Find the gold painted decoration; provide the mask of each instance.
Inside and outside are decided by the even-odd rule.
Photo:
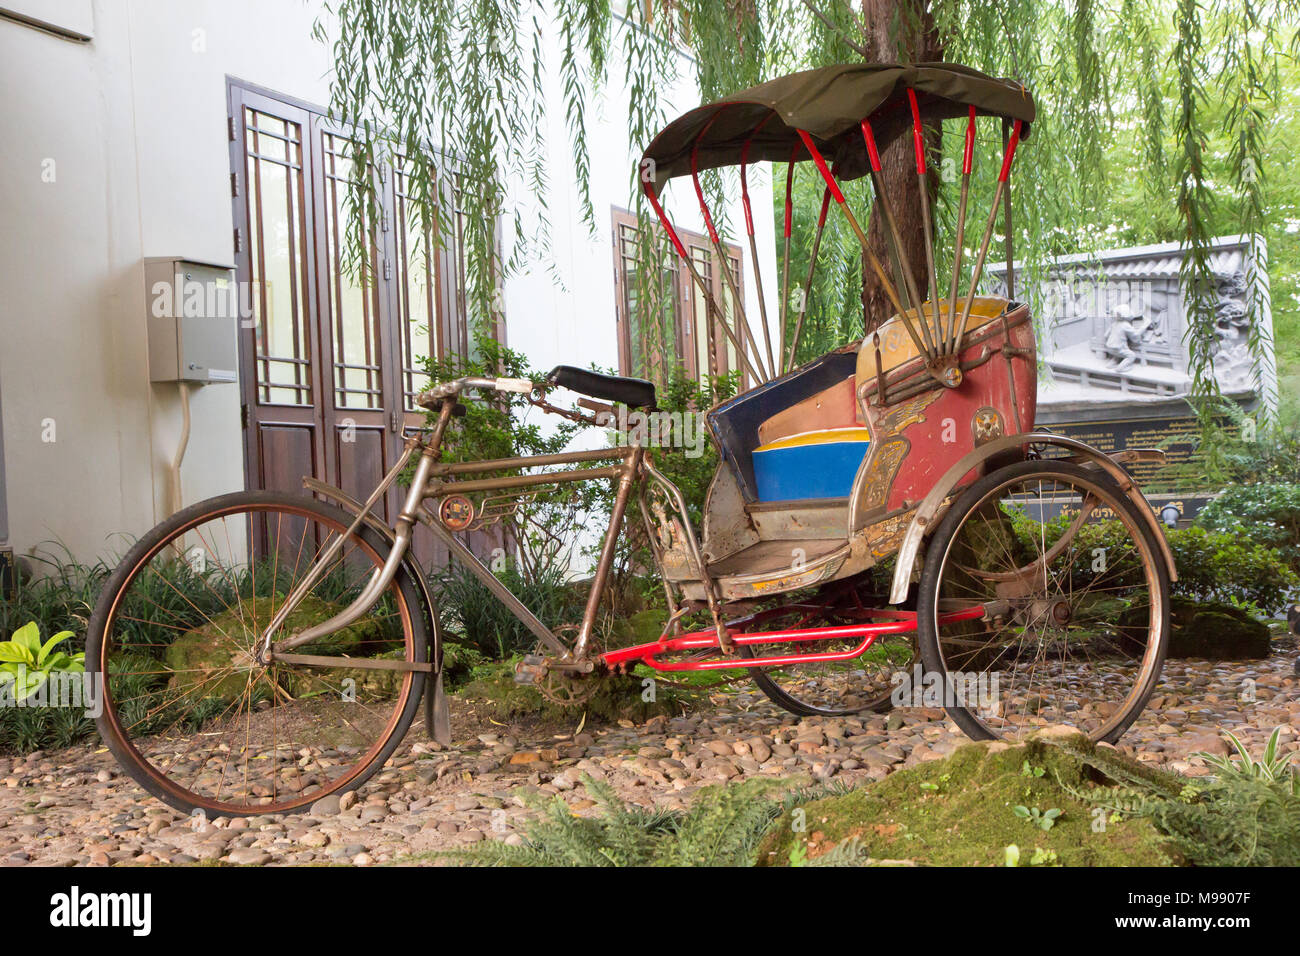
[[[453,495],[443,498],[439,506],[439,517],[445,527],[453,531],[462,531],[469,527],[474,521],[475,511],[473,503],[466,497],[462,495]]]

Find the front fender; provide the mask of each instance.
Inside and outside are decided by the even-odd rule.
[[[906,600],[914,566],[922,541],[931,530],[942,506],[962,477],[990,458],[1028,444],[1049,445],[1063,448],[1071,452],[1073,458],[1095,463],[1115,481],[1121,490],[1137,507],[1139,513],[1148,525],[1166,562],[1171,582],[1178,580],[1172,552],[1154,514],[1132,478],[1116,459],[1076,439],[1044,432],[1005,436],[982,445],[965,455],[944,473],[918,505],[898,550],[890,597],[890,604],[899,604]],[[1119,453],[1118,458],[1123,459],[1127,453]]]
[[[427,576],[409,547],[403,559],[404,567],[417,584],[424,604],[423,612],[426,618],[426,625],[431,638],[430,659],[434,666],[434,675],[440,674],[442,667],[442,643],[439,619]],[[360,512],[362,503],[338,488],[313,478],[305,477],[303,482],[306,489],[332,500],[346,511],[354,515]],[[395,531],[372,512],[368,512],[363,522],[392,546],[395,542]]]

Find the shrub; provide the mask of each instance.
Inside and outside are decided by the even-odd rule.
[[[40,631],[49,635],[66,629],[73,632],[68,652],[82,649],[89,616],[103,583],[116,564],[116,557],[88,564],[75,561],[69,553],[60,548],[58,552],[29,558],[41,567],[41,576],[20,573],[16,593],[12,600],[0,602],[0,634],[9,634],[30,621],[35,621]]]
[[[35,558],[37,563],[45,566],[45,575],[39,578],[20,575],[18,590],[13,600],[0,603],[0,634],[25,631],[32,624],[36,632],[63,637],[55,651],[52,647],[45,659],[48,664],[53,654],[63,654],[69,659],[59,664],[69,664],[83,657],[86,625],[98,592],[112,568],[104,561],[91,564],[78,563],[65,553]],[[78,708],[38,706],[0,707],[0,752],[19,753],[69,746],[94,734],[94,723]]]
[[[1282,553],[1293,569],[1300,571],[1300,484],[1284,482],[1234,485],[1227,487],[1196,516],[1195,525],[1210,531],[1225,532],[1277,550]]]
[[[470,570],[454,563],[430,575],[434,598],[443,628],[449,633],[447,637],[474,649],[488,658],[501,659],[517,653],[530,653],[538,639]],[[580,620],[584,604],[584,597],[567,583],[567,566],[557,562],[534,566],[529,573],[512,561],[497,577],[515,596],[547,626],[553,629]]]
[[[56,648],[74,635],[71,631],[64,630],[42,641],[37,623],[33,621],[16,630],[9,641],[0,642],[0,685],[13,684],[12,690],[15,700],[26,700],[55,673],[84,673],[84,652],[67,653]]]
[[[1163,470],[1172,474],[1183,473],[1181,487],[1203,489],[1207,476],[1216,483],[1300,482],[1300,422],[1294,405],[1283,409],[1278,417],[1264,416],[1257,411],[1249,411],[1232,399],[1223,398],[1209,407],[1192,456],[1180,469],[1170,465]]]
[[[646,809],[623,802],[609,785],[584,775],[583,785],[602,812],[598,816],[580,817],[558,796],[547,802],[532,801],[538,817],[529,824],[527,841],[517,847],[498,841],[486,841],[469,850],[450,851],[438,855],[472,865],[487,866],[587,866],[610,867],[649,866],[752,866],[758,843],[783,805],[767,796],[780,785],[772,780],[751,780],[736,784],[712,786],[701,790],[689,810]]]
[[[472,390],[462,394],[459,400],[466,410],[463,417],[453,419],[440,447],[440,461],[463,462],[559,453],[565,449],[580,426],[552,417],[529,416],[527,395]],[[561,559],[567,562],[576,544],[576,532],[585,524],[581,512],[587,504],[583,493],[575,493],[574,486],[558,485],[469,495],[478,509],[486,498],[510,497],[513,506],[497,512],[500,536],[527,578],[539,578],[547,567]],[[475,354],[467,358],[452,356],[425,362],[427,372],[433,381],[445,381],[464,376],[501,376],[539,381],[544,374],[530,367],[523,355],[482,336],[476,342]],[[521,468],[479,473],[473,477],[501,477],[522,474]]]
[[[1257,541],[1247,531],[1212,530],[1197,525],[1180,529],[1163,529],[1173,554],[1179,578],[1173,585],[1172,594],[1200,601],[1217,600],[1265,612],[1274,612],[1286,606],[1289,596],[1300,580],[1285,552],[1265,542]],[[1139,584],[1141,569],[1127,529],[1117,519],[1085,523],[1076,536],[1071,571],[1074,587],[1082,589],[1097,576],[1091,569],[1095,549],[1104,549],[1108,557],[1107,585],[1128,586]],[[1011,519],[1027,561],[1038,549],[1039,525],[1012,510]],[[1070,519],[1064,515],[1048,522],[1047,537],[1051,541]]]
[[[1180,577],[1174,586],[1174,593],[1198,600],[1219,600],[1231,603],[1252,605],[1266,612],[1277,611],[1286,605],[1290,594],[1300,581],[1281,551],[1250,540],[1247,536],[1227,531],[1210,531],[1195,526],[1166,532]]]

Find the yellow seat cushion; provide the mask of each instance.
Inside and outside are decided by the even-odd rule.
[[[896,314],[876,329],[874,334],[879,334],[882,369],[887,373],[917,358],[919,353],[902,319]],[[970,333],[1006,312],[1010,300],[1000,297],[984,296],[973,299],[966,325],[966,333]],[[874,380],[876,374],[875,351],[873,332],[863,337],[859,350],[856,369],[856,384],[859,389],[864,382]],[[939,301],[940,338],[946,330],[948,320],[949,300]],[[922,311],[933,337],[933,303],[928,301],[922,305]],[[959,319],[966,300],[963,298],[956,300],[956,312]],[[917,333],[925,340],[918,327]],[[917,320],[912,313],[913,324]]]

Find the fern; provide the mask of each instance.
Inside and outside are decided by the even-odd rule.
[[[517,847],[493,840],[465,850],[449,851],[438,855],[475,866],[752,866],[758,842],[782,806],[763,794],[778,785],[776,781],[750,781],[734,786],[704,788],[690,810],[648,810],[623,802],[608,784],[583,775],[583,785],[600,810],[598,817],[578,817],[561,798],[532,802],[537,815],[528,825],[525,841]]]
[[[1067,792],[1083,802],[1134,817],[1146,817],[1163,832],[1188,864],[1200,866],[1300,866],[1300,779],[1289,766],[1291,755],[1277,755],[1279,730],[1274,731],[1259,761],[1254,760],[1239,740],[1229,734],[1241,760],[1200,754],[1220,773],[1202,786],[1183,785],[1175,795],[1168,789],[1173,778],[1163,774],[1126,772],[1121,785],[1074,788],[1062,783]],[[1080,755],[1081,759],[1115,779],[1125,763],[1118,761],[1108,770]],[[1098,748],[1093,757],[1105,752]]]

